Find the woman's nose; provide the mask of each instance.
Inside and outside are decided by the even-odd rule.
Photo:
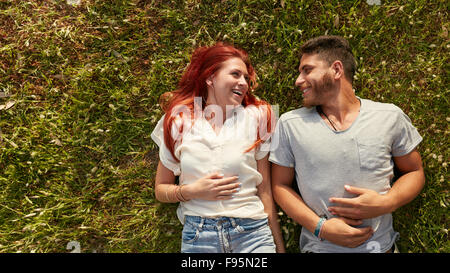
[[[243,86],[244,85],[248,85],[248,83],[245,77],[243,76],[241,76],[239,80],[239,85]]]

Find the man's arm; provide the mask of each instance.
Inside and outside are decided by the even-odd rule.
[[[292,168],[281,166],[276,164],[272,164],[272,191],[275,202],[286,212],[286,214],[295,221],[309,230],[313,232],[320,218],[306,205],[300,196],[296,193],[292,187],[292,182],[294,178],[295,170]]]
[[[318,215],[308,207],[301,197],[293,190],[292,185],[295,172],[293,168],[285,167],[276,164],[272,164],[272,191],[275,200],[278,204],[286,213],[290,217],[295,221],[313,233],[320,219]],[[358,225],[362,223],[360,220],[355,220],[342,217],[326,220],[322,226],[321,238],[325,239],[338,245],[349,247],[355,247],[363,243],[372,236],[373,232],[372,227],[359,228],[355,228],[350,225]]]
[[[330,198],[330,202],[347,207],[335,206],[329,207],[329,211],[336,215],[356,219],[366,219],[375,217],[392,212],[404,205],[412,201],[420,192],[424,186],[425,182],[425,177],[420,154],[415,148],[410,154],[398,157],[394,157],[394,163],[402,175],[394,184],[387,194],[381,195],[372,190],[361,188],[346,186],[346,190],[360,196],[353,198]]]
[[[410,202],[420,193],[423,188],[425,184],[425,176],[421,158],[420,154],[415,148],[412,152],[404,156],[398,157],[393,157],[395,165],[402,175],[395,183],[387,195],[391,198],[392,202],[391,208],[391,212]]]

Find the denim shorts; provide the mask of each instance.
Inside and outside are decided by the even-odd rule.
[[[269,226],[267,218],[263,219],[235,218],[228,217],[212,218],[208,218],[196,216],[192,216],[186,215],[185,222],[182,233],[182,241],[181,252],[184,253],[275,253],[275,246],[272,234]]]

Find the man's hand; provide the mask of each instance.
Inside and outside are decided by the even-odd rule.
[[[386,195],[381,195],[376,192],[372,190],[361,188],[354,187],[345,185],[345,188],[348,192],[359,195],[357,197],[351,198],[341,198],[333,197],[329,199],[331,203],[335,203],[341,206],[332,206],[327,208],[333,215],[337,215],[343,217],[354,219],[367,219],[377,217],[390,212],[392,207],[391,203],[389,199]]]
[[[324,222],[321,230],[320,237],[329,241],[335,244],[347,247],[353,248],[358,246],[362,244],[366,241],[373,235],[373,231],[372,227],[356,228],[350,225],[358,225],[362,224],[362,220],[357,220],[340,217],[341,218],[332,218]]]

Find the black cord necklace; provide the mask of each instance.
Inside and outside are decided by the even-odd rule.
[[[330,120],[328,116],[324,113],[321,107],[322,106],[317,106],[316,108],[319,114],[320,114],[326,117],[326,118],[329,122],[330,124],[336,132],[338,131],[336,127],[338,126],[334,123],[334,122]],[[358,98],[360,108],[359,108],[358,112],[362,111],[361,110],[361,100]]]
[[[323,111],[321,107],[322,106],[317,106],[317,109],[319,113],[320,114],[324,115],[331,125],[333,127],[334,131],[338,131],[336,127],[334,122],[332,122],[329,118]]]

